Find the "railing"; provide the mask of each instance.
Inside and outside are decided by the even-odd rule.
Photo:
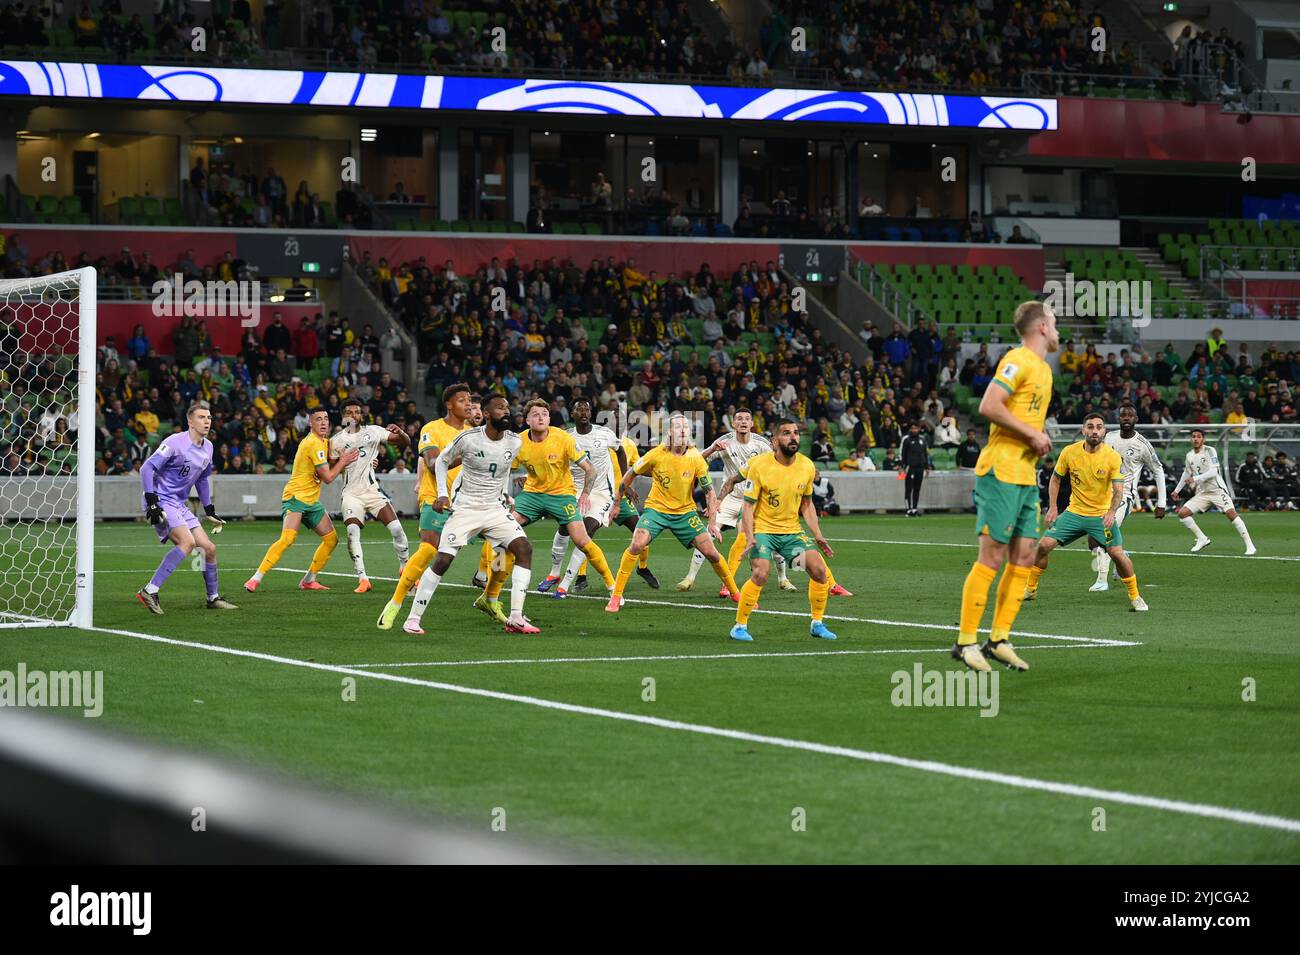
[[[1095,97],[1097,88],[1118,90],[1118,98],[1137,99],[1172,99],[1180,95],[1183,89],[1183,78],[1115,73],[1087,73],[1056,71],[1032,70],[1021,73],[1026,91],[1038,96],[1074,96]]]
[[[1300,449],[1300,425],[1266,423],[1250,420],[1244,424],[1201,424],[1183,423],[1137,426],[1137,430],[1150,440],[1166,470],[1167,478],[1176,482],[1183,470],[1183,457],[1190,448],[1190,433],[1194,429],[1204,432],[1206,444],[1215,447],[1222,463],[1222,476],[1229,494],[1236,494],[1234,478],[1237,467],[1244,461],[1247,451],[1254,451],[1259,460],[1283,450],[1293,460]],[[1047,430],[1053,440],[1075,437],[1077,425],[1057,425]]]
[[[918,321],[935,321],[938,326],[959,330],[965,343],[988,334],[990,343],[1002,343],[1004,334],[1008,342],[1015,340],[1014,330],[1009,326],[950,321],[942,319],[918,304],[907,291],[884,277],[874,266],[859,259],[850,251],[846,250],[846,271],[853,278],[906,328],[914,328]],[[1138,339],[1131,320],[1126,318],[1110,318],[1102,324],[1091,321],[1074,323],[1058,319],[1057,325],[1063,336],[1086,342],[1133,342]]]
[[[319,304],[322,300],[321,291],[315,288],[287,288],[265,282],[259,282],[259,303],[269,305],[292,304]],[[150,286],[138,285],[103,285],[101,275],[101,282],[98,286],[96,294],[98,302],[129,303],[144,303],[153,301],[153,293]],[[161,279],[170,281],[173,276],[169,273],[159,275]]]

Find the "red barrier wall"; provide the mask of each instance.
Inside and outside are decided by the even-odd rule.
[[[1143,160],[1166,160],[1184,163],[1209,162],[1239,165],[1244,157],[1253,157],[1258,164],[1295,164],[1300,156],[1300,122],[1294,117],[1255,114],[1248,123],[1241,114],[1223,113],[1217,104],[1188,105],[1172,102],[1069,97],[1058,100],[1059,127],[1056,131],[1036,133],[1027,140],[1030,156],[1068,159]]]

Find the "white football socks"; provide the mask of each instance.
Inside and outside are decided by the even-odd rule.
[[[692,549],[691,563],[687,574],[685,580],[692,583],[695,581],[697,576],[705,561],[704,556],[696,549]]]
[[[346,527],[347,541],[347,549],[354,565],[357,576],[364,579],[367,575],[365,567],[361,536],[362,527],[358,524],[348,523]]]
[[[1247,550],[1255,549],[1247,528],[1242,518],[1239,516],[1230,522],[1245,543]]]
[[[1197,541],[1204,540],[1206,536],[1199,527],[1191,516],[1180,519],[1180,522],[1194,534]]]
[[[570,542],[570,536],[557,531],[553,538],[551,553],[551,569],[548,577],[558,577]]]
[[[391,536],[394,550],[400,565],[404,566],[409,559],[409,545],[407,537],[400,521],[395,519],[386,526]]]
[[[433,573],[432,569],[426,569],[422,575],[418,584],[412,607],[408,615],[407,623],[418,624],[441,580],[440,576]]]
[[[510,618],[522,616],[525,597],[531,580],[531,569],[516,564],[512,570],[511,581]]]

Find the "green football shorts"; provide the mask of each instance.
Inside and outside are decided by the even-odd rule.
[[[420,532],[432,532],[440,534],[451,515],[451,508],[440,513],[429,503],[423,503],[420,507],[419,528]]]
[[[282,516],[290,512],[302,513],[302,524],[313,531],[327,515],[324,505],[318,501],[314,503],[307,503],[295,497],[282,500]]]
[[[534,523],[541,518],[549,516],[561,524],[567,524],[576,520],[581,520],[576,496],[571,494],[551,494],[523,491],[515,497],[514,510],[529,523]]]
[[[807,534],[800,532],[785,534],[778,534],[755,532],[754,546],[751,552],[751,558],[771,561],[775,556],[780,556],[790,563],[801,553],[815,549],[815,543]]]
[[[1103,525],[1103,518],[1099,516],[1085,516],[1068,509],[1064,512],[1059,514],[1054,524],[1045,532],[1045,536],[1051,537],[1063,545],[1067,545],[1085,535],[1100,543],[1105,547],[1124,546],[1119,522],[1115,522],[1108,531]]]
[[[643,510],[636,526],[636,531],[645,530],[650,534],[652,542],[661,532],[670,531],[684,547],[691,547],[696,537],[707,532],[707,527],[697,512],[693,511],[678,515],[672,515],[648,508]]]
[[[975,499],[977,511],[977,534],[988,534],[996,542],[1006,544],[1014,537],[1037,538],[1041,532],[1041,518],[1037,485],[1018,485],[1001,482],[991,471],[976,478]]]

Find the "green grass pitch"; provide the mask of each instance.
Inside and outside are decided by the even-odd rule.
[[[488,831],[496,809],[505,809],[506,831],[496,835],[626,860],[877,863],[1300,863],[1300,643],[1300,518],[1283,514],[1246,514],[1261,557],[1244,560],[1240,541],[1221,515],[1198,518],[1215,543],[1202,555],[1187,555],[1192,538],[1175,520],[1136,514],[1124,527],[1150,613],[1130,613],[1121,586],[1092,595],[1088,555],[1078,543],[1055,554],[1036,603],[1024,605],[1015,642],[1033,669],[1000,675],[998,714],[986,719],[973,707],[895,707],[893,672],[949,667],[960,588],[975,551],[970,515],[856,516],[825,521],[837,576],[856,596],[829,603],[835,644],[807,636],[806,576],[797,573],[798,594],[766,589],[747,646],[726,639],[733,613],[706,566],[693,593],[675,593],[688,554],[666,535],[652,549],[651,564],[664,586],[657,593],[633,576],[621,615],[605,615],[602,585],[562,603],[532,592],[525,610],[543,633],[510,637],[470,607],[476,552],[460,557],[425,617],[426,637],[376,630],[375,619],[391,591],[396,562],[383,529],[367,527],[366,558],[377,589],[356,596],[349,557],[341,543],[323,578],[330,592],[300,593],[295,572],[272,572],[255,596],[240,587],[278,531],[273,522],[231,524],[218,541],[223,592],[242,609],[223,613],[202,609],[202,576],[184,563],[163,590],[164,617],[151,616],[133,598],[164,553],[142,524],[103,524],[96,532],[96,631],[10,630],[0,638],[0,669],[103,669],[106,701],[101,725],[259,766]],[[534,584],[546,572],[551,527],[534,528]],[[302,572],[316,540],[304,532],[281,565]],[[615,567],[628,534],[617,527],[598,538]],[[344,700],[345,672],[321,667],[355,668],[355,700]],[[140,640],[145,633],[207,647]]]

